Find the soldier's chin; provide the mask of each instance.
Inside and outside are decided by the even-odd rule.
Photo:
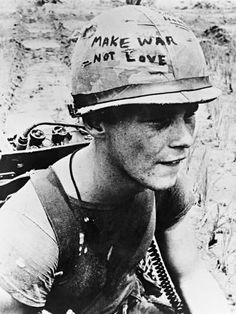
[[[177,178],[177,172],[176,174],[160,177],[154,179],[153,182],[150,182],[150,189],[155,190],[165,190],[169,188],[170,188],[175,185]]]

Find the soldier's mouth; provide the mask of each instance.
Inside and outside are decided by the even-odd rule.
[[[186,157],[182,157],[184,158],[181,158],[169,161],[163,161],[159,162],[160,164],[172,166],[180,164],[180,162],[184,160],[185,158],[186,160]]]

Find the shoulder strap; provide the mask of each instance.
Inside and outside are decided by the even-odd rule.
[[[58,243],[59,249],[59,258],[58,271],[63,270],[63,273],[68,272],[67,271],[73,260],[76,251],[78,240],[78,232],[75,217],[68,198],[61,183],[55,173],[51,167],[47,169],[37,171],[30,173],[31,181],[38,196],[46,213],[50,223],[53,229]]]

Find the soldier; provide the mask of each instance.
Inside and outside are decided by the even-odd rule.
[[[189,181],[181,170],[181,162],[186,159],[189,148],[192,144],[195,125],[195,113],[199,106],[218,97],[219,91],[210,84],[202,51],[198,42],[188,27],[178,19],[143,7],[130,5],[113,9],[98,16],[88,23],[77,43],[72,62],[72,92],[74,100],[74,115],[82,118],[85,128],[93,138],[88,146],[60,160],[52,166],[50,172],[59,182],[62,193],[70,205],[72,213],[64,215],[58,211],[57,220],[64,216],[65,242],[77,233],[75,255],[68,250],[71,265],[66,269],[60,268],[59,236],[40,201],[31,180],[1,208],[0,221],[0,313],[39,313],[43,308],[55,314],[65,313],[70,308],[76,314],[117,313],[174,313],[171,308],[159,305],[157,290],[144,267],[142,276],[137,277],[137,267],[145,255],[154,237],[158,243],[167,268],[183,301],[185,313],[200,314],[225,314],[229,313],[223,293],[200,261],[187,213],[193,203],[193,199]],[[71,225],[66,223],[68,215],[72,215]],[[61,207],[57,199],[54,206]],[[46,193],[46,198],[55,199]],[[46,186],[46,179],[41,183]]]

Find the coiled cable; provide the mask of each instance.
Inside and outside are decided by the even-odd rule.
[[[183,303],[177,292],[165,266],[162,256],[155,238],[154,238],[146,254],[145,261],[142,261],[139,267],[145,273],[145,277],[148,277],[150,280],[152,282],[158,286],[160,285],[166,296],[170,304],[174,310],[176,314],[188,314]],[[146,267],[147,271],[144,271]],[[150,271],[151,268],[151,273]],[[146,261],[146,265],[145,264]]]

